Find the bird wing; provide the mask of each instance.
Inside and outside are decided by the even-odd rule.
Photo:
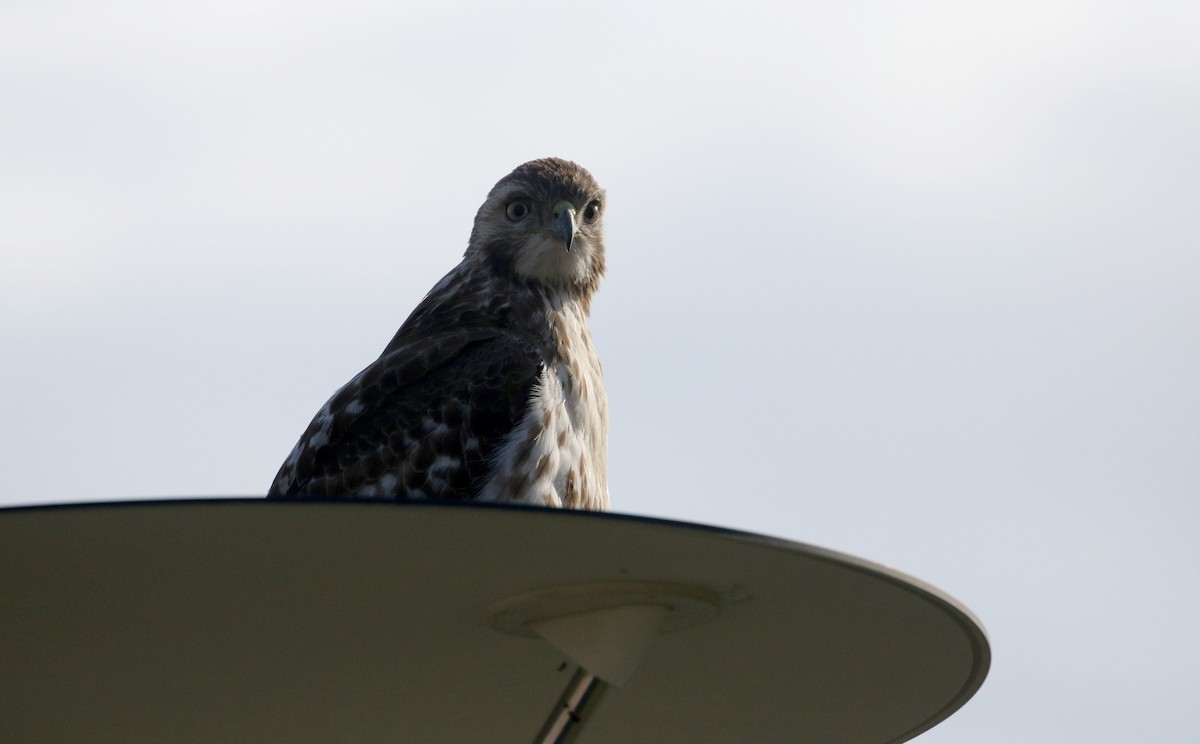
[[[533,343],[490,329],[456,331],[410,341],[390,349],[334,394],[319,411],[279,471],[269,491],[268,498],[339,496],[475,498],[487,475],[491,455],[521,420],[544,364]]]

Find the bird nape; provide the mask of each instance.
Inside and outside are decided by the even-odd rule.
[[[601,368],[588,327],[590,301],[606,269],[602,228],[606,194],[586,170],[567,160],[548,158],[525,163],[496,183],[478,211],[463,260],[430,289],[377,359],[343,386],[322,406],[281,467],[268,492],[268,498],[445,498],[598,510],[610,506],[606,476],[608,412]]]

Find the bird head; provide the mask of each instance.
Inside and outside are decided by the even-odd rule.
[[[484,262],[494,271],[555,289],[578,292],[588,297],[596,288],[605,269],[602,221],[606,194],[586,170],[573,162],[557,158],[547,158],[524,163],[496,184],[477,213],[466,255],[466,259]]]

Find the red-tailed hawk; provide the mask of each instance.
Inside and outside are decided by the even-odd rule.
[[[276,475],[267,498],[338,497],[401,498],[449,498],[607,510],[607,399],[588,324],[590,301],[606,268],[602,224],[606,195],[587,171],[572,162],[551,158],[525,163],[497,183],[478,212],[463,260],[431,289],[397,332],[380,357],[341,388],[321,408]]]

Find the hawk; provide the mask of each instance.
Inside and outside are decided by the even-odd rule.
[[[269,490],[267,498],[444,498],[600,510],[608,509],[607,464],[607,398],[588,323],[591,300],[606,269],[602,224],[606,195],[586,169],[564,159],[548,158],[525,163],[497,182],[478,211],[464,257],[424,297],[377,359],[332,395],[320,410],[284,462]]]

